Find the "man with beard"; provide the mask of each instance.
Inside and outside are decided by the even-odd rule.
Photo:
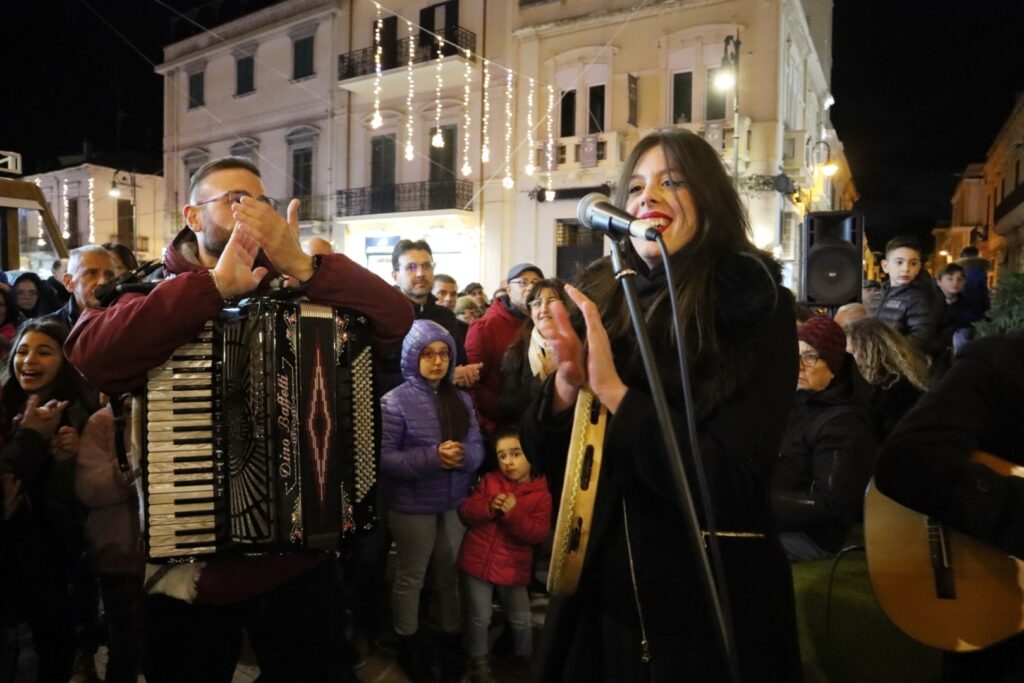
[[[278,274],[296,279],[312,302],[350,308],[368,317],[375,348],[382,351],[401,341],[413,320],[401,296],[379,278],[342,254],[311,256],[299,248],[298,199],[289,202],[287,220],[276,211],[276,201],[268,197],[257,167],[246,159],[227,157],[208,162],[194,173],[183,214],[187,225],[165,249],[164,262],[169,275],[148,294],[126,294],[108,309],[86,309],[65,347],[70,360],[89,379],[112,396],[138,389],[145,383],[147,371],[163,363],[176,348],[193,340],[208,320],[215,318],[228,300],[265,290]],[[198,562],[176,564],[167,572],[148,565],[144,675],[150,681],[231,681],[245,629],[264,678],[274,680],[332,681],[336,644],[331,642],[331,564],[326,553],[310,553],[249,557],[211,557]]]

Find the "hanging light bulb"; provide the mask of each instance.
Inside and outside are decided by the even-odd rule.
[[[375,69],[374,92],[374,112],[371,121],[371,128],[378,129],[382,126],[383,122],[382,116],[380,110],[380,101],[382,70],[382,53],[381,34],[383,22],[381,15],[381,5],[375,1],[377,18],[374,27],[374,42],[375,48],[374,53]]]
[[[483,105],[482,128],[482,138],[481,161],[487,164],[490,160],[489,122],[490,104],[489,92],[490,82],[490,75],[488,66],[488,62],[485,58],[483,61]]]
[[[533,160],[535,152],[534,131],[534,112],[535,90],[535,82],[533,78],[529,78],[529,84],[527,110],[527,148],[528,160],[523,172],[528,176],[532,176],[536,169]]]
[[[442,38],[438,37],[436,68],[435,121],[435,133],[431,140],[431,145],[435,148],[444,148],[444,139],[441,133],[441,115],[442,109],[441,94],[443,86],[442,66],[443,54],[443,46],[444,42]]]
[[[545,201],[550,202],[554,201],[556,197],[556,192],[549,187],[545,191]]]
[[[514,182],[511,176],[505,176],[502,181],[502,184],[505,189],[512,189],[514,186]]]

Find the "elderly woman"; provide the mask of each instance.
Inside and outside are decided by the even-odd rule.
[[[553,321],[551,304],[556,301],[565,304],[564,282],[556,278],[541,280],[534,285],[525,300],[531,316],[524,323],[517,338],[509,347],[503,359],[501,392],[499,396],[499,407],[503,423],[516,423],[532,401],[540,393],[543,382],[555,371],[555,362],[546,337],[552,332]]]
[[[877,447],[868,413],[868,388],[846,351],[846,340],[842,328],[829,317],[814,317],[798,327],[800,367],[794,404],[783,441],[779,461],[772,478],[772,504],[779,526],[783,545],[791,562],[820,559],[837,553],[862,505],[864,490],[873,470]]]

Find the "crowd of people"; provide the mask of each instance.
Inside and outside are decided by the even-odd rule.
[[[711,596],[699,589],[701,564],[683,540],[684,518],[653,397],[618,276],[608,256],[591,263],[570,284],[527,262],[510,267],[490,300],[482,286],[439,273],[428,241],[401,239],[393,250],[391,284],[324,244],[300,246],[297,199],[281,214],[250,161],[229,157],[208,162],[192,176],[182,229],[168,245],[153,288],[100,305],[96,288],[139,266],[132,251],[118,244],[80,246],[45,279],[28,272],[0,286],[0,351],[5,358],[0,410],[3,519],[0,523],[0,575],[13,598],[0,605],[0,681],[10,681],[17,666],[16,626],[29,625],[41,681],[97,680],[93,661],[101,639],[109,646],[106,681],[230,681],[246,634],[265,681],[351,681],[370,648],[389,646],[410,681],[492,681],[490,629],[496,597],[501,601],[518,671],[539,680],[726,680],[729,665],[718,644]],[[987,310],[986,262],[973,251],[931,275],[922,266],[923,250],[912,237],[889,241],[882,265],[887,283],[865,281],[861,300],[832,311],[804,311],[783,284],[779,264],[752,244],[744,208],[716,152],[697,135],[676,130],[648,135],[632,150],[615,191],[614,204],[654,225],[669,254],[666,263],[656,243],[636,237],[622,240],[623,258],[634,283],[685,464],[703,462],[722,561],[720,590],[742,680],[791,682],[801,678],[790,563],[828,558],[856,539],[866,483],[878,471],[881,485],[899,492],[905,473],[883,444],[911,431],[904,418],[961,375],[955,357]],[[232,300],[287,285],[311,301],[354,309],[371,322],[381,425],[376,527],[333,553],[202,557],[199,561],[160,566],[146,563],[136,482],[118,467],[119,430],[118,401]],[[534,643],[529,594],[542,590],[574,423],[573,407],[584,388],[610,411],[585,564],[575,594],[551,596],[540,642]],[[678,368],[679,348],[691,369],[692,387],[684,387]],[[684,324],[679,338],[673,325],[672,299]],[[929,510],[951,504],[932,496],[922,501]],[[693,411],[695,433],[688,434],[686,408]],[[996,539],[1015,553],[1020,540]]]

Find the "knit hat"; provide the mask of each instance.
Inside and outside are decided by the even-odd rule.
[[[838,375],[842,369],[845,361],[846,337],[842,328],[831,318],[824,316],[817,316],[810,319],[798,326],[797,331],[798,340],[802,341],[813,347],[825,362],[834,375]]]
[[[506,282],[516,278],[525,271],[534,271],[542,280],[544,277],[543,273],[540,268],[530,263],[519,263],[510,268],[507,275]]]

